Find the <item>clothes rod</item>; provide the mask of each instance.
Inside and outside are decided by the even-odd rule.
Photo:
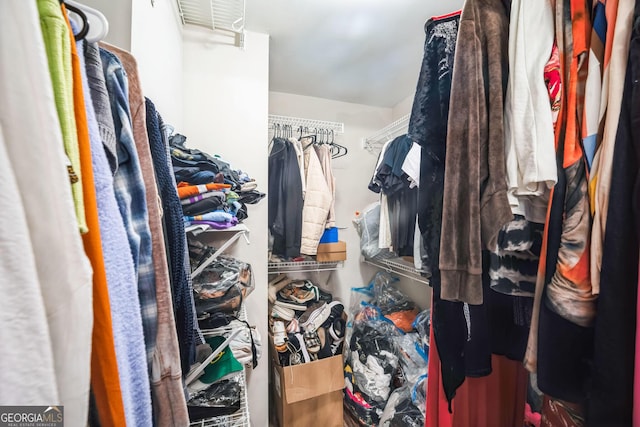
[[[363,148],[371,152],[382,147],[387,141],[400,135],[407,132],[410,119],[410,115],[406,115],[388,125],[381,129],[371,136],[363,139]]]
[[[292,127],[295,132],[299,126],[309,128],[309,130],[318,129],[333,130],[335,134],[340,134],[344,133],[344,123],[335,122],[311,119],[292,117],[277,115],[269,115],[269,129],[272,130],[274,124],[287,125],[293,126]]]

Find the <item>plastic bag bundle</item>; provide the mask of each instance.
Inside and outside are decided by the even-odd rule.
[[[360,212],[353,220],[354,225],[360,237],[360,246],[362,255],[368,258],[390,258],[396,256],[387,249],[383,249],[379,248],[379,239],[380,203],[376,202],[369,205]]]

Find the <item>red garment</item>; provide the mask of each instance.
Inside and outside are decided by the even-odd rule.
[[[440,376],[441,372],[441,365],[434,337],[433,326],[433,322],[431,322],[430,331],[428,369],[427,392],[425,427],[452,427],[452,423],[453,419],[448,410],[448,404]],[[430,316],[433,316],[433,308]]]
[[[453,401],[453,414],[449,414],[440,376],[440,361],[434,339],[431,331],[428,372],[427,407],[425,427],[514,427],[523,425],[526,399],[528,376],[521,362],[512,361],[503,356],[492,355],[492,365],[493,371],[489,376],[478,378],[467,378],[463,384],[458,390]]]

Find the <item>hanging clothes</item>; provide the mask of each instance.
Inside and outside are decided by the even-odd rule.
[[[421,146],[420,184],[418,198],[418,223],[422,236],[425,253],[422,262],[431,273],[430,284],[433,288],[432,321],[432,338],[437,344],[439,363],[429,364],[430,375],[440,375],[444,394],[449,404],[464,381],[466,372],[464,357],[464,344],[468,336],[467,320],[473,325],[469,306],[460,303],[443,301],[440,296],[440,272],[438,264],[440,250],[442,215],[442,202],[444,186],[447,125],[451,84],[460,14],[455,13],[444,17],[429,19],[425,25],[425,38],[424,55],[410,120],[408,137]],[[478,354],[474,369],[476,374],[488,374],[491,368],[488,354]],[[440,366],[440,372],[436,374],[430,369]],[[427,418],[431,408],[427,407]]]
[[[125,423],[125,414],[114,332],[122,323],[115,322],[120,312],[110,296],[117,292],[118,285],[132,283],[135,279],[133,263],[123,222],[118,208],[114,190],[111,164],[108,159],[108,146],[115,146],[115,131],[100,55],[97,45],[84,43],[84,62],[90,91],[85,91],[85,99],[91,101],[93,108],[88,108],[88,114],[95,188],[101,232],[111,230],[102,237],[102,252],[106,259],[105,265],[106,279],[103,283],[94,281],[94,312],[95,326],[93,332],[92,371],[92,390],[100,423]],[[92,116],[96,119],[99,134],[96,147],[96,135],[91,123]]]
[[[156,301],[140,301],[137,296],[137,289],[148,289],[153,288],[154,275],[146,198],[140,165],[134,144],[128,97],[128,81],[122,65],[115,55],[101,48],[100,53],[106,83],[109,94],[117,144],[118,168],[114,176],[114,188],[119,209],[127,234],[135,274],[133,285],[129,282],[112,298],[123,298],[121,307],[128,310],[126,318],[121,320],[125,329],[121,331],[127,341],[127,363],[119,365],[121,376],[129,381],[130,388],[122,391],[128,424],[141,425],[152,425],[152,413],[147,359],[145,348],[141,303],[154,305]],[[145,321],[155,323],[155,306],[153,311],[145,312]]]
[[[41,401],[37,404],[61,404],[68,408],[64,416],[68,425],[84,425],[87,421],[91,365],[91,337],[93,322],[91,266],[83,250],[67,167],[67,161],[45,46],[35,2],[9,1],[0,5],[1,34],[0,47],[0,121],[7,158],[12,167],[3,173],[13,172],[15,186],[7,185],[19,193],[18,202],[22,204],[29,231],[28,238],[41,293],[47,321],[46,331],[50,339],[37,343],[39,347],[50,345],[49,350],[43,349],[45,366],[35,366],[33,358],[20,353],[23,361],[7,368],[12,374],[4,373],[11,379],[18,375],[24,382],[15,389],[3,388],[3,393],[12,392],[9,401],[21,399],[17,391],[37,380],[34,371],[44,373],[43,384],[25,395],[27,401],[37,397],[58,399],[47,403]],[[58,36],[57,43],[69,43],[68,32],[58,1],[45,7],[48,16],[54,16],[59,30],[68,37]],[[24,307],[21,290],[19,307],[23,307],[22,316],[31,316],[32,307]],[[72,87],[68,86],[68,96],[73,97]],[[53,355],[53,367],[47,355]],[[55,372],[55,383],[49,374]],[[19,324],[11,322],[12,327],[17,328]],[[39,357],[40,349],[32,355]],[[33,326],[25,330],[33,333]],[[23,335],[23,340],[34,338]],[[70,113],[74,114],[72,101]]]
[[[52,121],[56,115],[50,79],[46,72],[46,59],[35,2],[13,1],[0,2],[0,90],[4,94],[0,101],[0,181],[4,190],[0,193],[0,270],[3,284],[0,288],[0,299],[2,306],[0,313],[0,323],[10,327],[3,327],[0,357],[4,365],[11,368],[0,370],[0,401],[20,405],[37,405],[47,402],[53,403],[60,402],[54,362],[53,346],[47,322],[45,300],[38,275],[36,254],[33,249],[25,205],[19,184],[21,170],[12,164],[10,146],[31,142],[21,138],[10,143],[4,137],[4,126],[11,126],[11,118],[20,118],[21,122],[13,124],[12,135],[16,136],[20,126],[41,123],[33,120],[42,112]],[[53,149],[63,150],[55,134],[41,132],[42,136],[48,136],[47,144],[54,143]],[[29,116],[11,116],[11,108],[22,104]],[[20,91],[31,88],[37,97],[26,102]],[[43,109],[36,111],[27,105],[36,100],[43,102]],[[30,49],[24,50],[13,41],[16,36],[29,45]],[[38,363],[32,363],[32,359],[24,355],[38,355]],[[25,71],[17,76],[14,72],[16,65]],[[29,331],[30,339],[25,339],[24,331]],[[41,144],[46,141],[35,141]]]
[[[427,398],[427,406],[425,427],[495,427],[502,426],[506,427],[519,426],[523,424],[527,389],[527,374],[520,361],[510,360],[503,356],[493,355],[491,362],[494,371],[489,375],[479,378],[467,378],[464,384],[459,388],[452,405],[449,405],[440,374],[442,361],[432,329],[429,348],[429,368]],[[432,309],[432,316],[436,313]],[[448,408],[452,409],[451,413]]]
[[[178,338],[182,371],[184,373],[189,371],[191,365],[195,360],[196,332],[197,325],[194,308],[192,290],[190,282],[190,268],[185,268],[184,257],[187,251],[182,210],[169,163],[168,146],[164,142],[158,114],[153,103],[146,97],[146,111],[147,129],[151,154],[153,159],[163,210],[164,229],[173,295],[173,303],[175,312],[176,330]]]
[[[584,400],[585,387],[589,372],[589,361],[592,353],[593,319],[595,312],[595,298],[592,294],[589,270],[589,228],[590,220],[588,202],[586,164],[581,146],[581,125],[586,77],[586,61],[590,30],[589,13],[585,4],[575,1],[560,1],[555,4],[556,34],[562,77],[562,102],[556,127],[556,143],[558,171],[558,182],[552,191],[544,235],[534,301],[534,308],[525,363],[529,371],[535,371],[537,361],[538,384],[542,392],[554,398],[577,404]]]
[[[268,225],[274,240],[272,254],[288,257],[294,257],[300,255],[300,248],[302,232],[302,212],[303,208],[302,187],[297,157],[295,149],[291,143],[281,138],[275,138],[269,157],[269,185],[268,196],[269,200]]]
[[[71,23],[65,13],[70,37],[73,77],[75,112],[83,186],[83,193],[86,218],[89,229],[83,236],[85,251],[91,260],[94,273],[94,281],[98,282],[97,287],[110,287],[108,297],[113,328],[116,358],[118,365],[119,383],[126,416],[129,421],[135,420],[132,401],[137,391],[131,378],[139,374],[134,373],[129,375],[130,366],[140,350],[138,336],[130,333],[131,324],[135,326],[139,319],[137,311],[139,307],[134,289],[131,285],[136,282],[131,255],[128,249],[128,242],[122,219],[119,213],[113,188],[113,180],[107,170],[100,169],[102,144],[94,128],[94,142],[90,139],[87,104],[84,93],[83,78],[86,82],[85,68],[78,52]],[[102,352],[101,348],[95,348],[95,352]],[[97,199],[100,192],[100,203]],[[94,155],[94,149],[99,152]]]
[[[633,2],[629,0],[619,0],[618,5],[614,32],[608,71],[609,82],[607,98],[601,102],[606,105],[606,112],[602,134],[602,139],[595,153],[589,181],[591,208],[593,219],[591,239],[591,267],[595,269],[591,274],[595,284],[594,292],[598,293],[603,250],[603,244],[606,232],[608,199],[615,142],[623,94],[623,90],[632,25],[633,13]]]
[[[504,141],[504,97],[509,69],[507,63],[509,16],[508,3],[500,0],[466,1],[461,17],[452,82],[447,137],[447,146],[442,220],[441,247],[439,262],[442,285],[442,299],[461,302],[480,305],[483,301],[481,277],[482,269],[481,249],[494,250],[499,230],[513,218],[507,195]]]
[[[552,110],[548,100],[548,92],[543,78],[545,66],[553,48],[554,32],[554,22],[552,5],[548,1],[532,2],[513,0],[511,6],[508,55],[509,59],[509,75],[504,104],[504,130],[508,194],[512,212],[533,222],[544,223],[550,188],[554,186],[557,180],[557,169],[555,163],[555,154]]]
[[[306,255],[316,255],[319,242],[323,234],[333,199],[332,194],[325,177],[316,150],[312,148],[313,142],[303,139],[302,143],[305,175],[305,192],[302,210],[302,221],[300,253]]]
[[[323,173],[331,196],[331,202],[328,215],[325,226],[327,228],[335,227],[335,205],[336,183],[335,178],[333,174],[331,150],[327,145],[323,144],[324,145],[314,145],[317,154],[321,164]]]
[[[393,140],[386,148],[382,161],[376,173],[375,180],[380,184],[382,192],[386,197],[386,202],[388,211],[389,227],[391,238],[391,247],[398,256],[413,256],[414,250],[414,240],[417,210],[417,190],[411,188],[409,180],[402,167],[414,143],[407,135],[401,135]]]
[[[592,381],[588,404],[587,426],[632,426],[634,401],[633,376],[635,361],[635,322],[637,314],[638,274],[638,265],[640,242],[640,201],[637,196],[640,183],[640,135],[638,131],[640,123],[640,94],[637,89],[640,76],[640,3],[636,2],[628,57],[627,68],[612,164],[611,185],[608,196],[607,224],[602,253],[601,287],[598,303],[598,314],[595,320],[595,338]]]
[[[48,60],[52,83],[56,100],[56,106],[64,143],[65,151],[68,158],[67,167],[71,184],[79,229],[83,233],[87,232],[84,210],[78,140],[74,114],[73,87],[73,79],[71,67],[71,52],[69,44],[69,32],[58,1],[52,0],[38,0],[37,2]]]

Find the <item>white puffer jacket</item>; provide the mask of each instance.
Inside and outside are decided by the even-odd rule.
[[[327,184],[320,161],[313,147],[309,147],[304,150],[304,162],[306,189],[303,206],[303,216],[301,246],[300,254],[309,255],[316,255],[319,241],[324,231],[329,212],[333,198],[332,192]],[[307,147],[309,142],[303,140],[303,147]]]

